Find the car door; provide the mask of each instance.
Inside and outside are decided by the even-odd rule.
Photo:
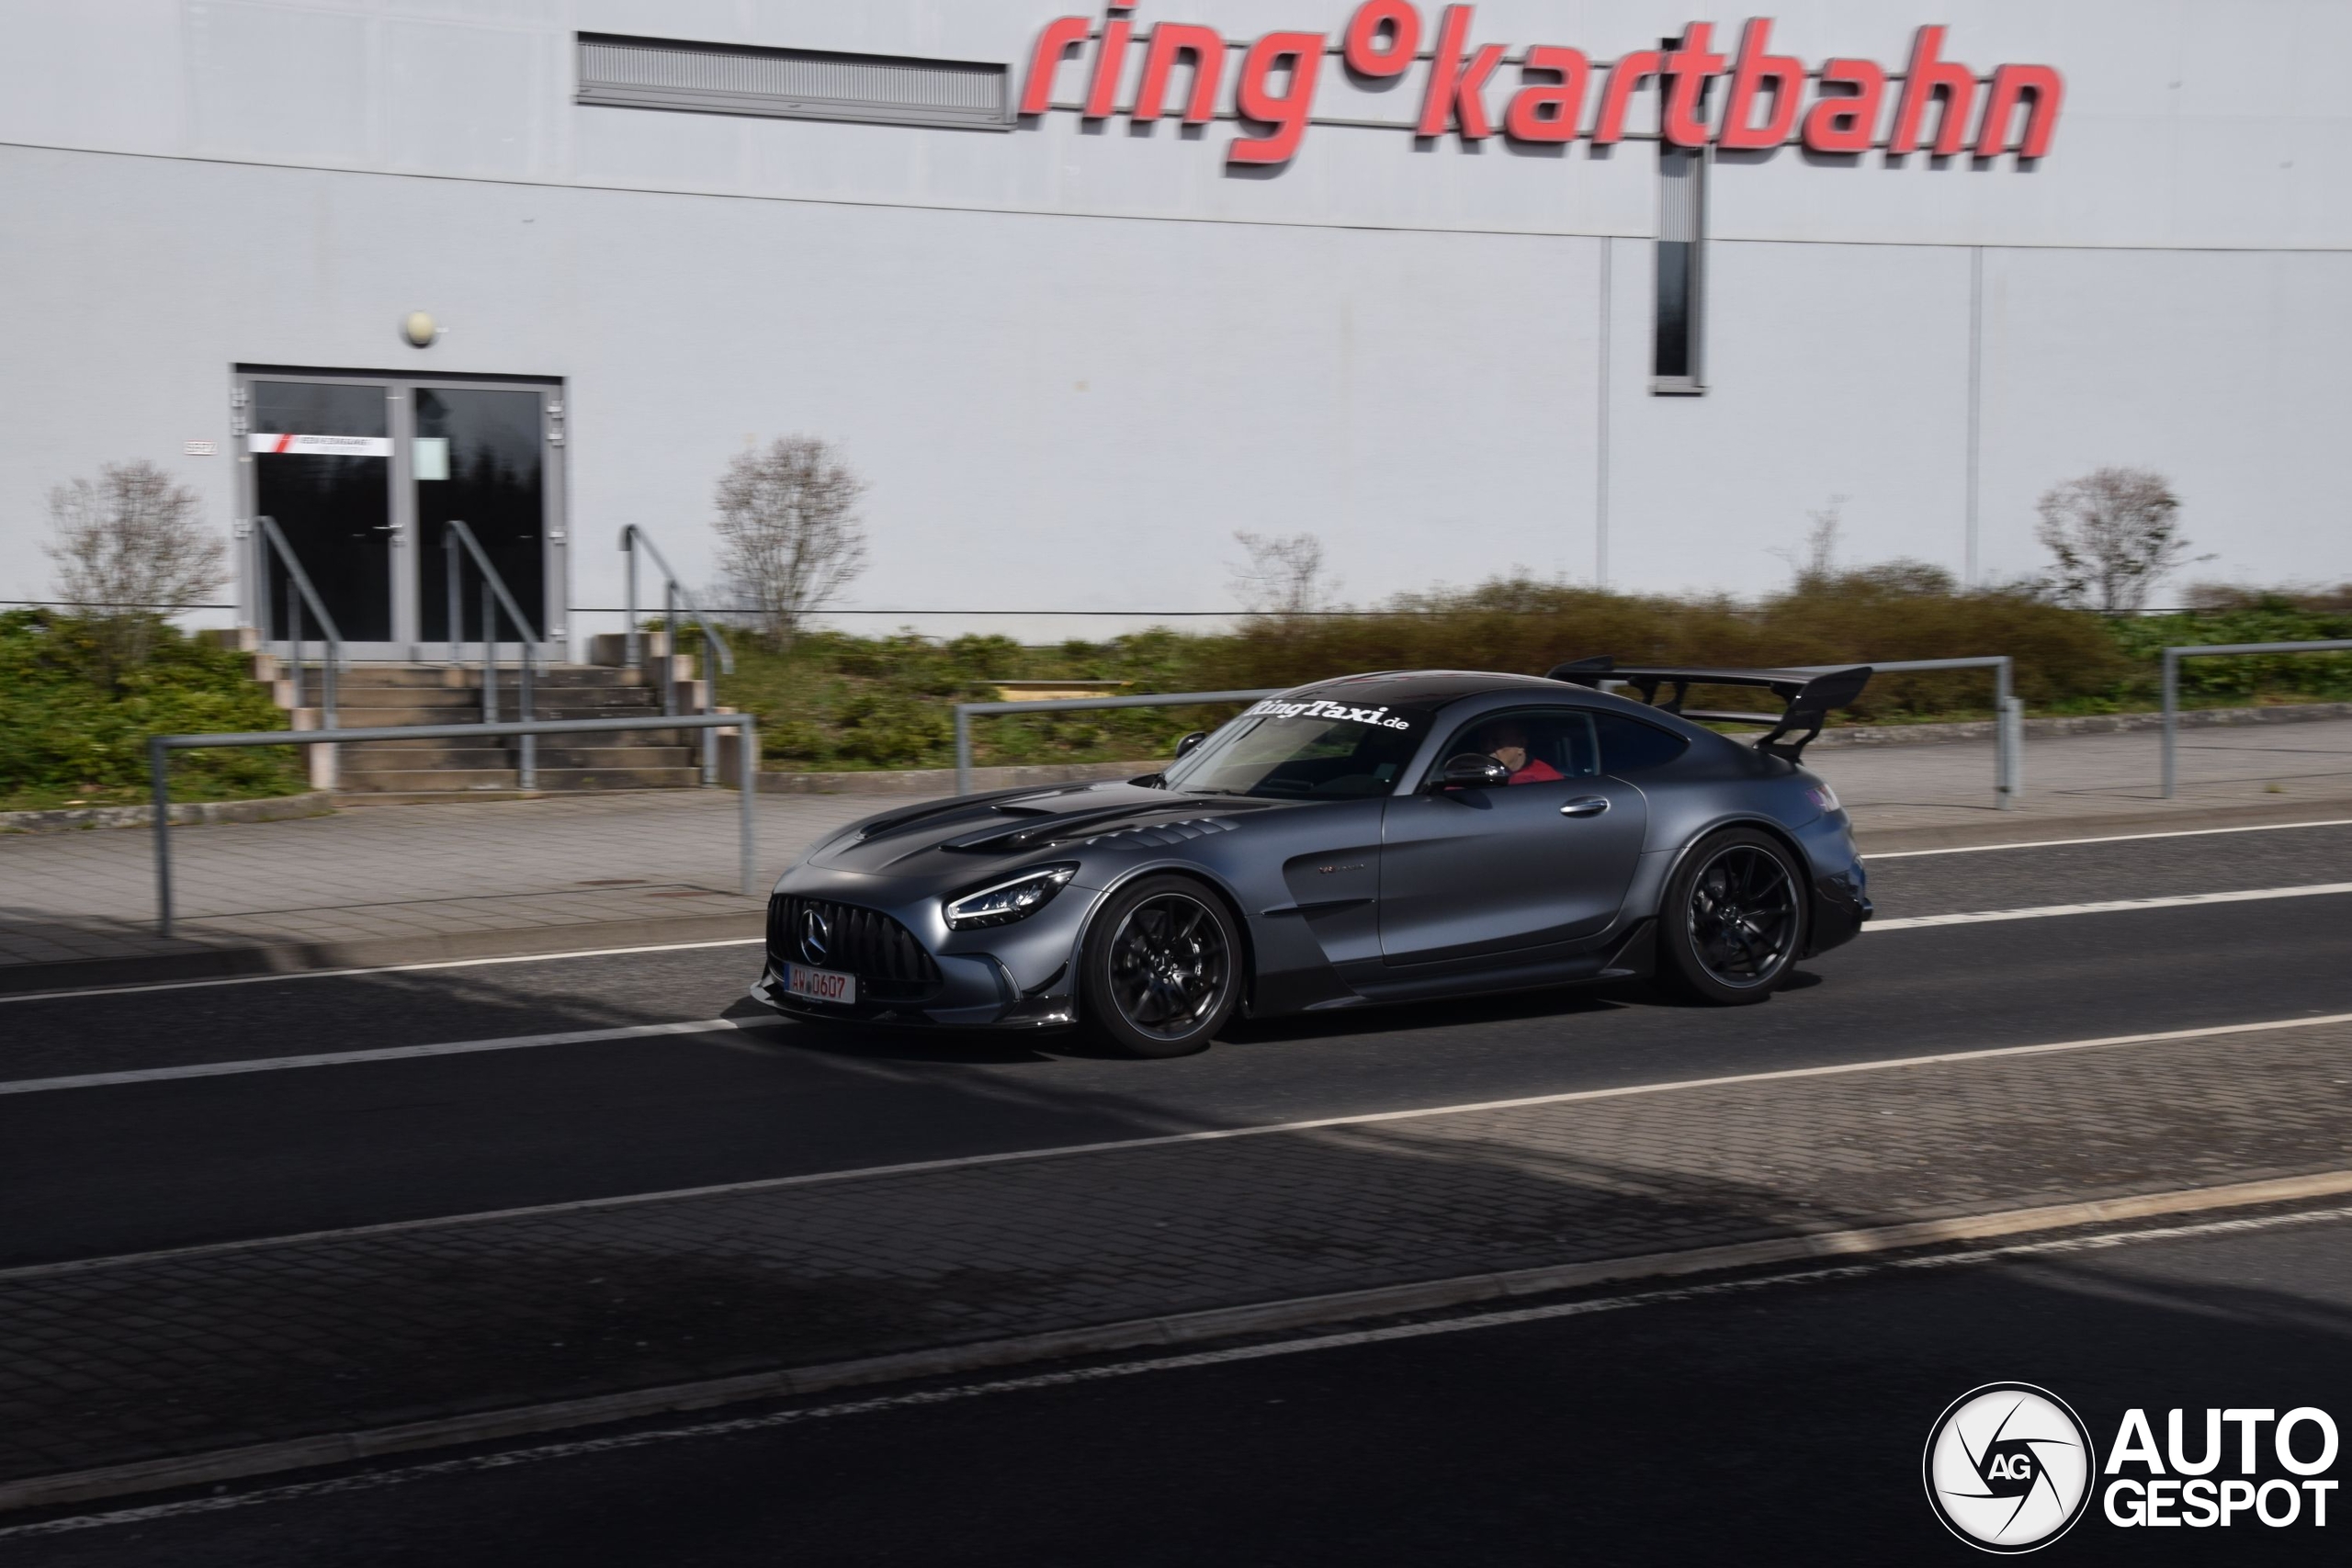
[[[1378,925],[1382,960],[1387,965],[1528,959],[1538,949],[1566,945],[1606,931],[1616,919],[1638,864],[1646,831],[1646,803],[1639,788],[1598,773],[1598,750],[1589,716],[1579,708],[1544,706],[1485,715],[1462,726],[1437,753],[1432,777],[1449,757],[1490,749],[1495,735],[1517,727],[1526,761],[1510,785],[1437,789],[1425,779],[1416,792],[1389,798],[1384,815]]]

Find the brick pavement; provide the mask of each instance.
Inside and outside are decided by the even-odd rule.
[[[757,905],[738,896],[733,793],[686,791],[352,809],[326,818],[181,828],[173,836],[182,937],[167,943],[153,936],[153,852],[145,829],[0,837],[0,969],[76,960],[155,957],[241,944],[345,943],[543,932],[548,949],[565,945],[565,930],[637,925],[650,941],[683,916],[735,915],[752,931]],[[2322,722],[2184,732],[2180,800],[2156,797],[2157,741],[2150,733],[2053,738],[2029,744],[2024,807],[2006,814],[1993,809],[1990,744],[1816,749],[1809,759],[1844,795],[1864,838],[1937,832],[2063,833],[2067,823],[2132,812],[2186,826],[2217,808],[2292,807],[2337,801],[2352,816],[2352,722]],[[827,829],[905,801],[853,795],[762,795],[757,803],[762,869],[772,874]]]
[[[1375,1286],[2352,1168],[2352,1025],[2324,1026],[1708,1087],[610,1205],[85,1268],[0,1271],[0,1480],[903,1350]]]

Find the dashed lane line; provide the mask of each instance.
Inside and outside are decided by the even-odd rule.
[[[385,965],[318,969],[130,985],[0,994],[0,1005],[56,1000],[97,999],[124,996],[296,981],[314,980],[677,953],[759,945],[764,938],[750,937],[460,959],[432,960]]]
[[[391,1061],[769,1027],[775,1019],[707,1020],[341,1052],[318,1053],[0,1081],[0,1096],[100,1088],[317,1067],[364,1065]],[[2352,894],[2352,882],[2183,895],[1994,910],[1960,912],[1871,921],[1864,933],[2300,897]]]
[[[1592,1089],[1522,1097],[1080,1143],[802,1173],[638,1193],[622,1194],[11,1267],[0,1269],[0,1282],[379,1236],[854,1181],[1137,1150],[1678,1092],[1845,1076],[2352,1023],[2352,1012],[1929,1055]]]
[[[136,1084],[509,1051],[772,1027],[776,1019],[714,1019],[401,1046],[195,1064],[0,1082],[0,1096],[124,1086]]]
[[[1960,912],[1871,921],[1863,927],[1864,932],[1882,932],[1928,928],[2304,897],[2352,894],[2352,882],[2226,891],[1994,910]]]
[[[1864,852],[1864,862],[2020,850],[2027,850],[2258,832],[2284,831],[2309,829],[2352,827],[2352,818],[2346,818],[2172,830],[1923,849],[1905,852]]]
[[[298,971],[111,987],[74,988],[0,995],[0,1005],[66,999],[94,999],[120,996],[273,983],[506,965],[758,945],[763,939],[756,937],[410,963],[399,964]],[[2310,829],[2352,827],[2352,818],[2343,818],[1962,846],[1864,854],[1866,862],[1959,854]]]

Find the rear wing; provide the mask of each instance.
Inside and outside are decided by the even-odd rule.
[[[1602,657],[1564,663],[1548,671],[1548,678],[1599,690],[1605,680],[1632,686],[1645,704],[1692,721],[1764,725],[1769,730],[1755,742],[1758,750],[1793,761],[1818,734],[1831,710],[1850,704],[1860,694],[1874,671],[1869,665],[1830,670],[1784,669],[1747,670],[1679,667],[1618,666],[1612,658]],[[1692,685],[1733,685],[1769,689],[1786,705],[1778,718],[1760,713],[1724,711],[1685,711],[1683,702]],[[1671,686],[1671,694],[1662,702],[1657,694],[1662,686]]]

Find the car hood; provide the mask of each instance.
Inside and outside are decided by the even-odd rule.
[[[944,876],[956,880],[987,874],[994,866],[1035,859],[1040,852],[1092,843],[1112,835],[1136,843],[1171,842],[1235,826],[1243,818],[1308,803],[1180,794],[1124,782],[1039,789],[1015,789],[908,807],[866,818],[822,842],[806,863],[822,869],[891,876]]]

